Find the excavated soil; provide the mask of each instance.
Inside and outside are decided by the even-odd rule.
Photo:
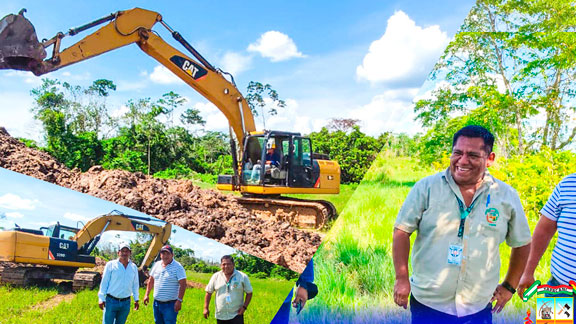
[[[27,147],[20,141],[10,136],[4,128],[0,127],[0,167],[8,169],[103,199],[137,210],[179,226],[237,249],[301,273],[321,242],[321,237],[317,234],[304,231],[293,228],[288,221],[263,220],[236,202],[234,198],[213,190],[201,189],[188,180],[174,180],[158,179],[143,174],[119,170],[105,170],[99,166],[95,166],[83,173],[77,170],[71,170],[46,153]]]

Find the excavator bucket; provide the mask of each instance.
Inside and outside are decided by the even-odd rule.
[[[6,16],[0,20],[0,69],[14,69],[18,70],[31,71],[42,62],[46,55],[43,45],[39,42],[34,28],[30,21],[23,16],[24,9],[19,15],[11,14]]]

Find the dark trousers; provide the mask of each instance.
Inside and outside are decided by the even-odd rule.
[[[232,319],[228,320],[221,320],[217,319],[217,324],[244,324],[244,320],[243,315],[238,315]]]
[[[492,324],[492,305],[488,304],[486,308],[477,313],[462,317],[459,317],[441,312],[424,305],[419,302],[412,296],[410,298],[410,307],[412,318],[412,324],[456,324]]]

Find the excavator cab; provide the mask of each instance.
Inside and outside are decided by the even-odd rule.
[[[238,180],[234,180],[234,176],[218,176],[218,188],[222,190],[232,190],[234,183],[239,184],[242,193],[246,196],[255,195],[263,196],[267,195],[271,196],[283,194],[316,193],[336,194],[339,192],[340,172],[338,164],[329,160],[327,156],[313,153],[311,139],[303,136],[299,133],[276,131],[252,132],[244,138],[244,151],[240,160],[240,171]]]
[[[313,188],[319,177],[319,165],[313,163],[313,157],[311,147],[311,142],[309,138],[301,137],[299,133],[293,133],[272,131],[264,134],[247,136],[245,140],[245,149],[242,166],[242,185],[249,186],[274,186],[308,188]]]

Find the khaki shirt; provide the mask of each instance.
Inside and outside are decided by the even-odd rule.
[[[517,193],[512,187],[486,173],[482,185],[476,192],[473,199],[475,205],[466,219],[462,238],[458,238],[458,230],[460,226],[460,210],[457,198],[464,202],[461,192],[448,170],[425,178],[416,183],[407,197],[397,217],[395,228],[411,233],[417,230],[412,257],[411,291],[415,298],[424,305],[445,313],[461,317],[479,312],[487,306],[499,282],[500,268],[499,245],[505,241],[511,247],[520,247],[529,243],[531,238],[529,226]],[[448,264],[449,247],[454,244],[462,246],[462,260],[460,265]]]
[[[234,272],[229,282],[227,283],[226,277],[223,271],[216,272],[211,278],[205,290],[206,292],[211,293],[216,292],[215,303],[215,317],[219,320],[228,320],[233,319],[244,302],[244,293],[252,293],[252,287],[247,275],[235,269]]]

